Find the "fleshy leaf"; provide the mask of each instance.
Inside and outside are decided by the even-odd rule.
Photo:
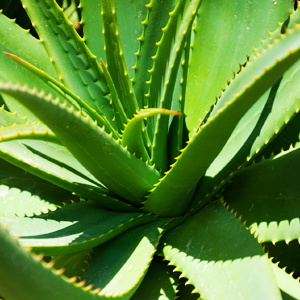
[[[272,264],[272,268],[278,285],[281,291],[282,297],[283,300],[294,300],[292,299],[299,300],[300,298],[300,285],[299,280],[294,279],[292,275],[293,274],[288,274],[283,270],[279,268],[277,264]]]
[[[102,59],[101,60],[101,66],[103,70],[106,80],[110,89],[111,96],[112,100],[112,106],[114,110],[114,119],[117,125],[119,131],[123,130],[124,129],[124,125],[127,124],[128,120],[126,115],[122,104],[120,101],[117,90],[111,77]]]
[[[146,275],[141,284],[135,293],[130,299],[133,300],[138,300],[142,299],[147,300],[171,300],[175,299],[176,293],[176,287],[178,280],[179,275],[178,272],[173,272],[173,268],[167,265],[167,261],[162,261],[162,258],[154,256],[153,260]]]
[[[126,126],[122,138],[122,145],[127,148],[128,152],[135,153],[136,158],[142,158],[143,161],[150,161],[150,158],[143,142],[142,131],[142,125],[144,119],[155,115],[170,115],[179,116],[180,114],[179,112],[162,109],[145,109],[139,111],[129,122]]]
[[[62,255],[54,256],[51,261],[51,263],[54,263],[54,268],[58,270],[64,269],[63,270],[64,277],[65,276],[69,278],[76,277],[77,277],[77,281],[84,274],[85,270],[88,266],[88,262],[91,258],[90,254],[92,253],[92,249],[72,254],[66,255]]]
[[[187,195],[192,192],[196,185],[215,158],[223,148],[239,120],[270,86],[275,83],[282,74],[292,65],[297,61],[300,56],[300,45],[299,41],[300,31],[300,26],[295,25],[295,29],[290,31],[279,40],[271,46],[252,62],[247,65],[225,91],[218,103],[219,107],[215,108],[207,122],[199,128],[199,131],[195,135],[171,169],[156,188],[150,194],[144,205],[144,210],[164,216],[174,216],[182,214],[186,209],[189,203],[190,199],[186,199]],[[165,201],[166,195],[167,190],[169,201]],[[179,182],[174,188],[173,182]],[[184,178],[180,175],[184,173]],[[189,168],[185,168],[188,164]]]
[[[86,198],[97,202],[104,206],[115,210],[126,211],[135,211],[135,209],[129,204],[119,200],[94,178],[73,156],[65,147],[57,144],[31,140],[24,141],[12,141],[0,144],[0,157],[20,168],[48,181]],[[27,123],[27,118],[21,118],[15,113],[10,113],[2,108],[0,110],[0,124],[4,126],[11,126],[15,124],[21,125]]]
[[[148,107],[171,109],[174,93],[174,89],[177,83],[178,69],[182,60],[182,56],[185,44],[189,36],[189,32],[191,28],[197,12],[202,1],[198,0],[183,1],[179,0],[174,11],[170,14],[170,18],[167,26],[163,29],[164,33],[158,45],[158,49],[154,59],[153,67],[151,71],[151,78],[149,82],[149,86]],[[165,138],[168,134],[169,124],[169,115],[162,115],[156,121],[153,117],[148,119],[147,129],[149,128],[149,134],[151,142],[153,138],[152,161],[158,170],[167,171],[168,167],[168,152],[163,150],[167,147],[167,139]],[[154,130],[154,136],[152,131],[150,130]]]
[[[22,125],[15,125],[7,127],[3,127],[3,125],[0,129],[0,142],[5,142],[7,141],[27,139],[38,140],[55,143],[57,144],[61,144],[61,142],[60,142],[52,131],[48,129],[48,127],[44,125],[39,123],[33,124],[27,122],[26,124]]]
[[[299,204],[299,191],[297,187],[300,179],[300,172],[298,167],[300,147],[281,153],[275,157],[250,166],[240,171],[233,179],[226,189],[224,196],[224,200],[238,215],[242,215],[243,220],[247,220],[247,226],[251,228],[251,232],[258,236],[258,242],[266,242],[270,241],[274,243],[284,240],[288,242],[295,239],[300,240],[300,222],[299,217],[300,213]]]
[[[98,113],[72,92],[62,84],[41,70],[32,65],[16,56],[8,53],[4,53],[7,55],[19,64],[35,75],[51,87],[63,98],[69,103],[74,106],[74,107],[78,112],[80,108],[85,110],[89,116],[96,120],[100,126],[105,126],[105,127],[109,134],[111,131],[116,139],[118,136],[114,129],[105,117],[101,117]],[[80,113],[84,116],[87,115],[81,111]],[[72,101],[75,100],[76,102]]]
[[[192,206],[200,202],[200,206],[204,204],[210,198],[235,174],[243,167],[247,164],[246,160],[256,159],[256,156],[264,155],[264,150],[260,155],[260,151],[274,142],[277,144],[278,134],[290,123],[291,119],[296,118],[299,110],[299,97],[300,87],[298,83],[300,79],[300,62],[298,61],[284,73],[282,77],[268,90],[259,99],[248,111],[241,119],[232,133],[226,144],[220,153],[207,170],[205,175],[200,182],[195,196],[195,200]],[[300,10],[298,9],[285,23],[280,25],[261,45],[261,49],[255,49],[261,52],[268,48],[269,43],[274,43],[285,30],[286,26],[292,28],[294,22],[300,23]],[[288,143],[288,147],[295,139],[290,140],[289,136],[285,136],[283,144],[279,139],[279,145],[275,146],[280,149]],[[256,59],[251,56],[248,60]],[[271,153],[272,149],[267,151]],[[288,93],[289,97],[285,97]]]
[[[132,203],[139,205],[149,191],[158,180],[161,175],[153,168],[139,160],[126,150],[120,144],[88,118],[84,118],[71,108],[66,108],[66,103],[62,105],[56,100],[52,100],[49,96],[45,98],[43,93],[37,95],[36,90],[29,90],[25,87],[21,88],[9,85],[1,85],[0,90],[15,97],[22,103],[31,109],[56,135],[65,147],[67,147],[77,160],[92,174],[111,191]]]
[[[117,237],[95,249],[91,259],[94,262],[89,267],[82,279],[86,281],[86,285],[92,285],[101,289],[99,294],[114,297],[118,297],[122,299],[130,299],[131,296],[138,287],[146,273],[151,262],[162,233],[164,225],[167,223],[168,219],[160,219],[155,222],[134,228]]]
[[[34,253],[42,253],[47,256],[69,254],[87,250],[106,242],[114,237],[135,226],[151,222],[157,219],[155,216],[138,213],[127,213],[110,211],[92,202],[87,202],[75,203],[56,210],[43,215],[30,217],[0,217],[0,223],[6,227],[12,236],[18,237],[21,246],[33,248]]]
[[[131,84],[125,60],[123,53],[116,16],[114,1],[110,0],[102,0],[101,4],[102,12],[103,30],[105,46],[106,60],[107,67],[114,83],[123,107],[127,117],[131,119],[138,108],[137,102],[134,95]]]
[[[1,295],[9,299],[16,300],[20,299],[25,300],[39,299],[48,300],[53,300],[54,298],[58,300],[66,300],[66,295],[73,300],[84,300],[107,299],[109,298],[104,295],[97,295],[98,290],[90,292],[91,287],[87,288],[82,288],[84,281],[76,284],[72,283],[77,279],[69,279],[65,276],[61,276],[62,271],[52,269],[53,263],[46,264],[41,261],[42,256],[32,255],[21,247],[16,240],[11,237],[1,225],[0,227],[0,241],[1,245],[0,258],[1,269],[0,278],[0,285]],[[16,281],[18,284],[18,288],[16,288]],[[21,264],[23,268],[19,268]]]
[[[91,53],[72,25],[63,13],[63,11],[54,0],[47,0],[43,1],[33,0],[23,0],[24,6],[41,39],[50,59],[53,63],[55,69],[64,85],[75,94],[82,99],[92,108],[98,112],[101,116],[105,116],[112,126],[113,112],[110,104],[110,100],[107,96],[108,92],[108,88],[106,84],[104,75],[100,66],[95,57]]]
[[[0,178],[0,215],[4,217],[24,216],[24,214],[28,216],[37,215],[48,212],[48,210],[55,210],[59,207],[63,207],[65,203],[69,204],[71,200],[78,200],[76,196],[72,195],[69,191],[60,188],[56,186],[14,166],[1,159],[0,162],[0,171],[1,169]]]
[[[273,276],[269,260],[265,255],[262,248],[240,222],[217,200],[186,221],[186,222],[166,234],[161,241],[159,250],[172,265],[176,266],[175,270],[182,272],[182,276],[188,278],[187,284],[193,284],[195,288],[194,292],[200,293],[202,299],[222,299],[227,300],[236,299],[236,295],[243,295],[243,299],[280,299],[279,291]],[[216,290],[215,281],[219,284]]]
[[[204,119],[206,113],[210,108],[210,104],[215,104],[215,97],[221,96],[221,88],[226,88],[226,80],[228,80],[233,76],[232,71],[237,72],[240,70],[239,63],[244,64],[246,61],[246,55],[251,55],[254,47],[260,46],[260,39],[268,39],[268,32],[276,29],[278,21],[283,22],[286,18],[288,13],[292,13],[294,8],[294,0],[280,1],[266,1],[256,0],[250,1],[228,0],[226,1],[204,1],[198,12],[197,23],[193,32],[194,36],[191,48],[191,58],[188,77],[186,110],[187,118],[187,125],[192,134],[194,128],[199,127],[199,118]]]
[[[80,0],[80,4],[81,14],[82,18],[81,21],[83,28],[83,32],[85,43],[91,52],[92,54],[96,56],[98,61],[101,59],[105,61],[104,40],[102,32],[103,28],[102,24],[101,5],[101,1],[97,0]]]
[[[18,26],[14,21],[9,19],[0,12],[0,26],[1,30],[0,35],[1,40],[0,47],[0,58],[1,70],[0,77],[1,81],[23,84],[27,84],[32,88],[36,87],[44,90],[48,93],[52,93],[54,97],[58,96],[56,92],[41,81],[37,81],[35,76],[14,62],[2,52],[14,53],[23,58],[35,66],[41,69],[58,81],[58,77],[42,44],[28,32]],[[3,95],[7,107],[13,112],[18,111],[19,115],[23,116],[28,116],[29,120],[35,121],[36,117],[26,108],[13,98],[5,95]]]
[[[173,11],[176,5],[177,0],[160,1],[161,0],[151,0],[150,3],[146,5],[148,9],[146,19],[142,23],[144,26],[143,33],[138,39],[140,42],[140,46],[138,52],[135,53],[137,57],[137,61],[134,67],[135,73],[132,82],[136,97],[140,108],[144,108],[147,104],[147,100],[145,96],[148,91],[148,86],[146,82],[150,79],[150,74],[148,70],[152,69],[153,63],[152,55],[153,57],[157,50],[157,44],[161,38],[163,31],[160,29],[165,27],[169,19],[169,12]]]

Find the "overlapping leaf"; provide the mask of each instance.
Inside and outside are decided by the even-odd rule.
[[[294,30],[282,37],[282,39],[275,43],[264,52],[255,60],[247,65],[247,66],[236,78],[225,91],[220,101],[220,109],[215,109],[212,113],[207,123],[200,127],[198,132],[194,136],[177,161],[160,183],[151,193],[144,205],[144,209],[162,215],[179,215],[183,213],[189,204],[189,199],[185,199],[193,190],[198,182],[224,146],[240,119],[270,86],[275,83],[284,72],[300,58],[300,46],[299,41],[300,27],[296,25]],[[170,201],[164,201],[166,190]],[[174,182],[179,182],[174,188],[173,184]],[[185,177],[180,176],[184,173]]]
[[[11,235],[19,237],[19,241],[22,246],[33,248],[34,252],[38,253],[42,253],[47,256],[69,254],[90,249],[107,241],[129,229],[138,225],[148,223],[155,220],[156,216],[137,213],[125,213],[110,211],[92,202],[82,202],[73,204],[39,216],[27,217],[1,217],[0,223],[6,227]]]

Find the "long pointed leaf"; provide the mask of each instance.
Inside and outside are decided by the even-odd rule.
[[[49,97],[45,98],[43,93],[37,94],[35,90],[28,90],[26,87],[22,88],[15,86],[1,84],[0,90],[15,97],[22,103],[31,109],[55,133],[60,140],[70,151],[85,168],[110,190],[132,203],[139,205],[149,191],[158,180],[161,175],[153,168],[136,158],[125,149],[115,140],[96,124],[88,119],[83,117],[72,109],[60,104]],[[51,113],[53,117],[50,117]]]
[[[131,296],[138,287],[146,273],[156,249],[158,243],[161,237],[164,226],[169,219],[161,219],[152,223],[136,227],[97,248],[92,256],[93,265],[90,265],[82,279],[86,281],[86,285],[92,284],[94,286],[101,288],[100,294],[123,299],[130,299]]]
[[[63,84],[75,94],[82,99],[92,108],[98,112],[101,116],[105,116],[112,125],[113,113],[110,101],[107,97],[108,92],[108,88],[106,84],[104,75],[99,64],[96,59],[91,53],[72,25],[66,17],[62,10],[54,0],[36,1],[38,0],[22,0],[23,4],[37,31],[49,56],[52,61],[55,68],[60,77]]]
[[[149,85],[149,95],[148,102],[149,107],[153,107],[171,109],[172,101],[174,96],[173,94],[178,73],[178,69],[180,65],[185,44],[189,36],[190,31],[197,12],[201,4],[201,0],[179,1],[175,9],[170,15],[170,19],[164,30],[162,38],[158,45],[158,51],[154,58],[154,65],[151,71],[151,79]],[[158,170],[167,171],[168,167],[168,152],[163,150],[167,147],[167,141],[165,137],[168,135],[169,115],[162,115],[156,120],[153,118],[149,118],[148,123],[152,126],[150,122],[154,123],[155,129],[153,141],[152,158],[152,163],[155,164]]]
[[[256,103],[248,111],[241,119],[235,128],[223,149],[207,170],[205,175],[200,182],[195,195],[195,201],[190,205],[193,206],[200,202],[200,206],[204,204],[210,198],[243,167],[247,164],[246,160],[255,159],[260,157],[265,154],[269,157],[272,151],[273,146],[266,152],[260,150],[267,148],[275,142],[276,146],[274,148],[278,154],[283,146],[287,150],[292,142],[298,141],[298,132],[296,128],[290,133],[295,136],[291,139],[287,136],[279,138],[281,130],[285,131],[289,131],[290,124],[295,122],[290,120],[298,117],[299,105],[298,101],[299,97],[300,87],[298,83],[300,79],[300,62],[298,61],[289,69],[282,76],[269,90],[264,93]],[[260,51],[267,49],[270,42],[273,43],[273,38],[278,39],[285,30],[286,26],[291,29],[294,23],[300,23],[300,10],[297,10],[285,23],[280,25],[262,44]],[[251,62],[254,58],[250,57]],[[289,97],[285,97],[288,93]]]
[[[269,260],[265,255],[262,248],[246,229],[219,201],[215,201],[181,225],[164,235],[159,248],[171,265],[175,265],[177,270],[182,272],[182,276],[188,278],[187,284],[193,284],[195,288],[194,292],[200,293],[202,299],[220,299],[229,300],[236,299],[236,295],[243,295],[243,299],[276,299],[281,300],[278,287],[274,278]],[[216,289],[215,282],[219,283]]]
[[[27,124],[21,125],[15,125],[7,127],[3,127],[3,125],[0,129],[0,142],[4,142],[13,140],[30,139],[35,139],[43,141],[50,142],[58,144],[62,144],[61,143],[52,131],[48,129],[48,127],[39,123],[35,124],[25,123]]]
[[[28,32],[18,26],[14,21],[9,19],[0,12],[0,26],[2,29],[0,33],[1,42],[0,45],[0,57],[1,71],[0,75],[1,81],[23,84],[28,84],[32,88],[36,87],[44,90],[48,93],[52,93],[54,97],[58,96],[56,92],[41,81],[37,81],[35,76],[23,68],[19,66],[5,55],[4,52],[14,53],[23,58],[35,66],[41,69],[51,76],[58,80],[58,77],[53,66],[52,65],[42,44]],[[5,95],[4,97],[7,107],[13,112],[17,111],[22,116],[27,116],[31,121],[35,121],[36,117],[27,109],[13,98]]]
[[[78,198],[70,193],[71,192],[54,185],[16,167],[1,159],[0,160],[0,216],[4,217],[25,216],[40,215],[40,214],[55,210],[59,207],[64,206],[64,203],[69,204],[71,200],[75,200]]]
[[[228,80],[233,76],[232,71],[238,72],[240,70],[239,63],[244,64],[246,61],[246,55],[251,55],[254,47],[260,46],[260,39],[269,39],[268,31],[273,31],[277,26],[277,21],[284,22],[288,13],[292,13],[294,8],[294,0],[289,0],[276,2],[256,0],[250,1],[230,0],[226,1],[218,0],[216,1],[204,1],[198,13],[197,24],[194,31],[194,38],[191,47],[191,58],[188,77],[186,110],[187,118],[187,127],[192,131],[199,126],[199,118],[204,119],[206,113],[210,108],[210,104],[214,104],[215,98],[221,96],[221,88],[226,88],[226,80]]]
[[[300,147],[282,153],[272,159],[266,160],[246,168],[240,171],[226,189],[224,196],[224,200],[238,215],[242,215],[243,220],[247,220],[247,226],[251,228],[251,232],[255,234],[260,242],[265,242],[270,241],[274,243],[278,241],[284,241],[288,242],[295,239],[299,240],[300,236],[299,231],[300,227],[299,214],[300,216],[298,183],[300,179],[300,174],[298,166],[300,162],[299,159]]]
[[[116,14],[113,0],[102,0],[102,15],[106,57],[107,67],[114,83],[122,104],[127,117],[131,119],[138,108],[137,102],[134,95],[131,84],[125,60],[119,35],[119,31],[117,22],[116,18]]]
[[[15,55],[10,54],[5,52],[5,54],[32,73],[51,87],[57,91],[57,93],[75,107],[78,112],[80,108],[85,110],[89,116],[96,120],[100,126],[105,126],[108,133],[113,132],[114,136],[118,137],[114,129],[111,125],[106,118],[102,117],[93,109],[77,96],[62,84],[41,70],[32,65],[24,60],[21,59]],[[86,114],[81,111],[82,116]],[[67,95],[72,98],[72,99],[68,98]],[[75,100],[76,102],[72,101]]]
[[[147,6],[148,10],[146,19],[142,22],[144,26],[143,33],[138,39],[140,42],[140,46],[138,52],[136,53],[137,57],[137,62],[134,68],[135,72],[134,79],[133,77],[132,82],[136,97],[140,108],[144,108],[147,104],[147,100],[146,96],[149,88],[146,82],[150,79],[150,74],[148,70],[152,69],[153,64],[153,60],[152,58],[155,54],[157,50],[157,44],[161,38],[163,31],[160,29],[165,27],[169,19],[169,12],[173,11],[176,5],[177,0],[167,0],[163,1],[157,0],[151,0]]]
[[[0,275],[0,285],[1,295],[11,300],[30,300],[34,299],[53,300],[54,298],[58,300],[66,300],[66,295],[73,300],[84,300],[109,299],[105,295],[101,296],[97,295],[98,289],[94,292],[90,291],[91,287],[87,289],[82,288],[82,284],[73,284],[74,280],[68,278],[60,275],[62,272],[51,268],[53,264],[46,264],[41,261],[41,256],[32,255],[21,247],[16,240],[12,238],[2,226],[0,226],[0,241],[1,245],[0,258],[0,262],[2,271]],[[21,264],[23,268],[19,268]]]
[[[178,215],[183,213],[189,204],[189,199],[184,198],[191,192],[206,170],[223,148],[235,127],[241,118],[269,87],[276,82],[281,75],[300,58],[300,26],[295,25],[295,29],[289,32],[271,46],[252,62],[247,65],[225,91],[218,104],[220,108],[213,111],[209,119],[205,125],[201,126],[170,171],[167,174],[160,183],[151,193],[145,204],[144,209],[164,216],[171,215]],[[164,201],[166,197],[166,190],[170,201]],[[185,177],[180,176],[185,172]],[[179,182],[175,187],[174,182]],[[188,164],[189,168],[185,168]]]
[[[11,235],[19,238],[19,241],[22,246],[32,248],[35,253],[42,253],[47,256],[69,254],[87,250],[104,243],[127,230],[138,225],[149,223],[156,220],[156,216],[137,213],[128,213],[111,211],[100,206],[92,202],[87,202],[75,203],[40,216],[26,217],[0,217],[0,223],[6,227]]]
[[[143,142],[142,132],[142,128],[143,120],[150,117],[158,114],[161,115],[172,115],[179,116],[180,114],[179,112],[162,109],[145,109],[138,112],[129,122],[126,126],[122,138],[122,145],[127,148],[128,151],[135,154],[137,158],[142,158],[145,162],[150,160],[150,158]]]

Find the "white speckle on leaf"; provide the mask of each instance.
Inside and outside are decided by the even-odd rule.
[[[186,248],[187,252],[189,252],[189,248],[191,243],[191,240],[187,243]]]

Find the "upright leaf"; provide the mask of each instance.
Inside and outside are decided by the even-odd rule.
[[[80,113],[75,112],[73,108],[67,108],[66,103],[61,105],[57,100],[52,100],[51,97],[44,97],[44,93],[37,94],[35,90],[28,90],[27,87],[20,88],[16,86],[6,85],[1,84],[0,90],[15,97],[22,103],[31,109],[54,132],[62,143],[87,170],[109,189],[129,202],[140,206],[148,192],[159,179],[161,175],[156,170],[138,159],[121,146],[119,142],[115,140],[88,118],[82,117]]]
[[[224,146],[240,119],[270,86],[275,83],[284,72],[300,58],[300,45],[299,41],[300,31],[300,26],[295,25],[295,29],[284,36],[265,51],[255,60],[248,64],[246,68],[241,72],[225,91],[220,101],[220,109],[215,109],[205,125],[201,126],[170,171],[167,174],[160,183],[151,193],[144,205],[145,210],[157,213],[164,216],[179,215],[183,213],[189,204],[190,199],[186,199],[187,195],[192,192],[196,185],[210,165]],[[166,194],[168,190],[168,197],[169,201],[164,201]],[[174,182],[179,182],[175,187]],[[183,178],[180,175],[185,174]],[[189,168],[185,168],[188,164]]]
[[[43,1],[33,0],[22,0],[23,4],[37,31],[47,52],[49,57],[53,64],[63,84],[75,94],[86,102],[89,106],[95,110],[101,115],[106,117],[110,123],[113,118],[113,113],[110,101],[107,96],[108,92],[108,88],[106,84],[104,75],[100,66],[96,59],[91,53],[70,22],[64,15],[62,10],[54,0],[47,0]]]
[[[187,125],[190,131],[199,126],[199,119],[204,119],[206,113],[210,108],[210,104],[214,104],[216,95],[218,98],[221,94],[221,88],[226,88],[226,81],[232,77],[232,71],[239,71],[239,63],[244,64],[246,61],[246,55],[251,55],[254,47],[260,46],[260,39],[264,39],[268,38],[268,31],[273,31],[277,26],[278,21],[282,22],[286,19],[287,13],[292,13],[294,8],[294,0],[274,1],[262,1],[258,0],[250,1],[229,0],[229,1],[218,0],[216,1],[205,1],[199,11],[198,15],[197,24],[194,30],[194,38],[191,48],[191,58],[188,77],[186,110],[187,118]]]

